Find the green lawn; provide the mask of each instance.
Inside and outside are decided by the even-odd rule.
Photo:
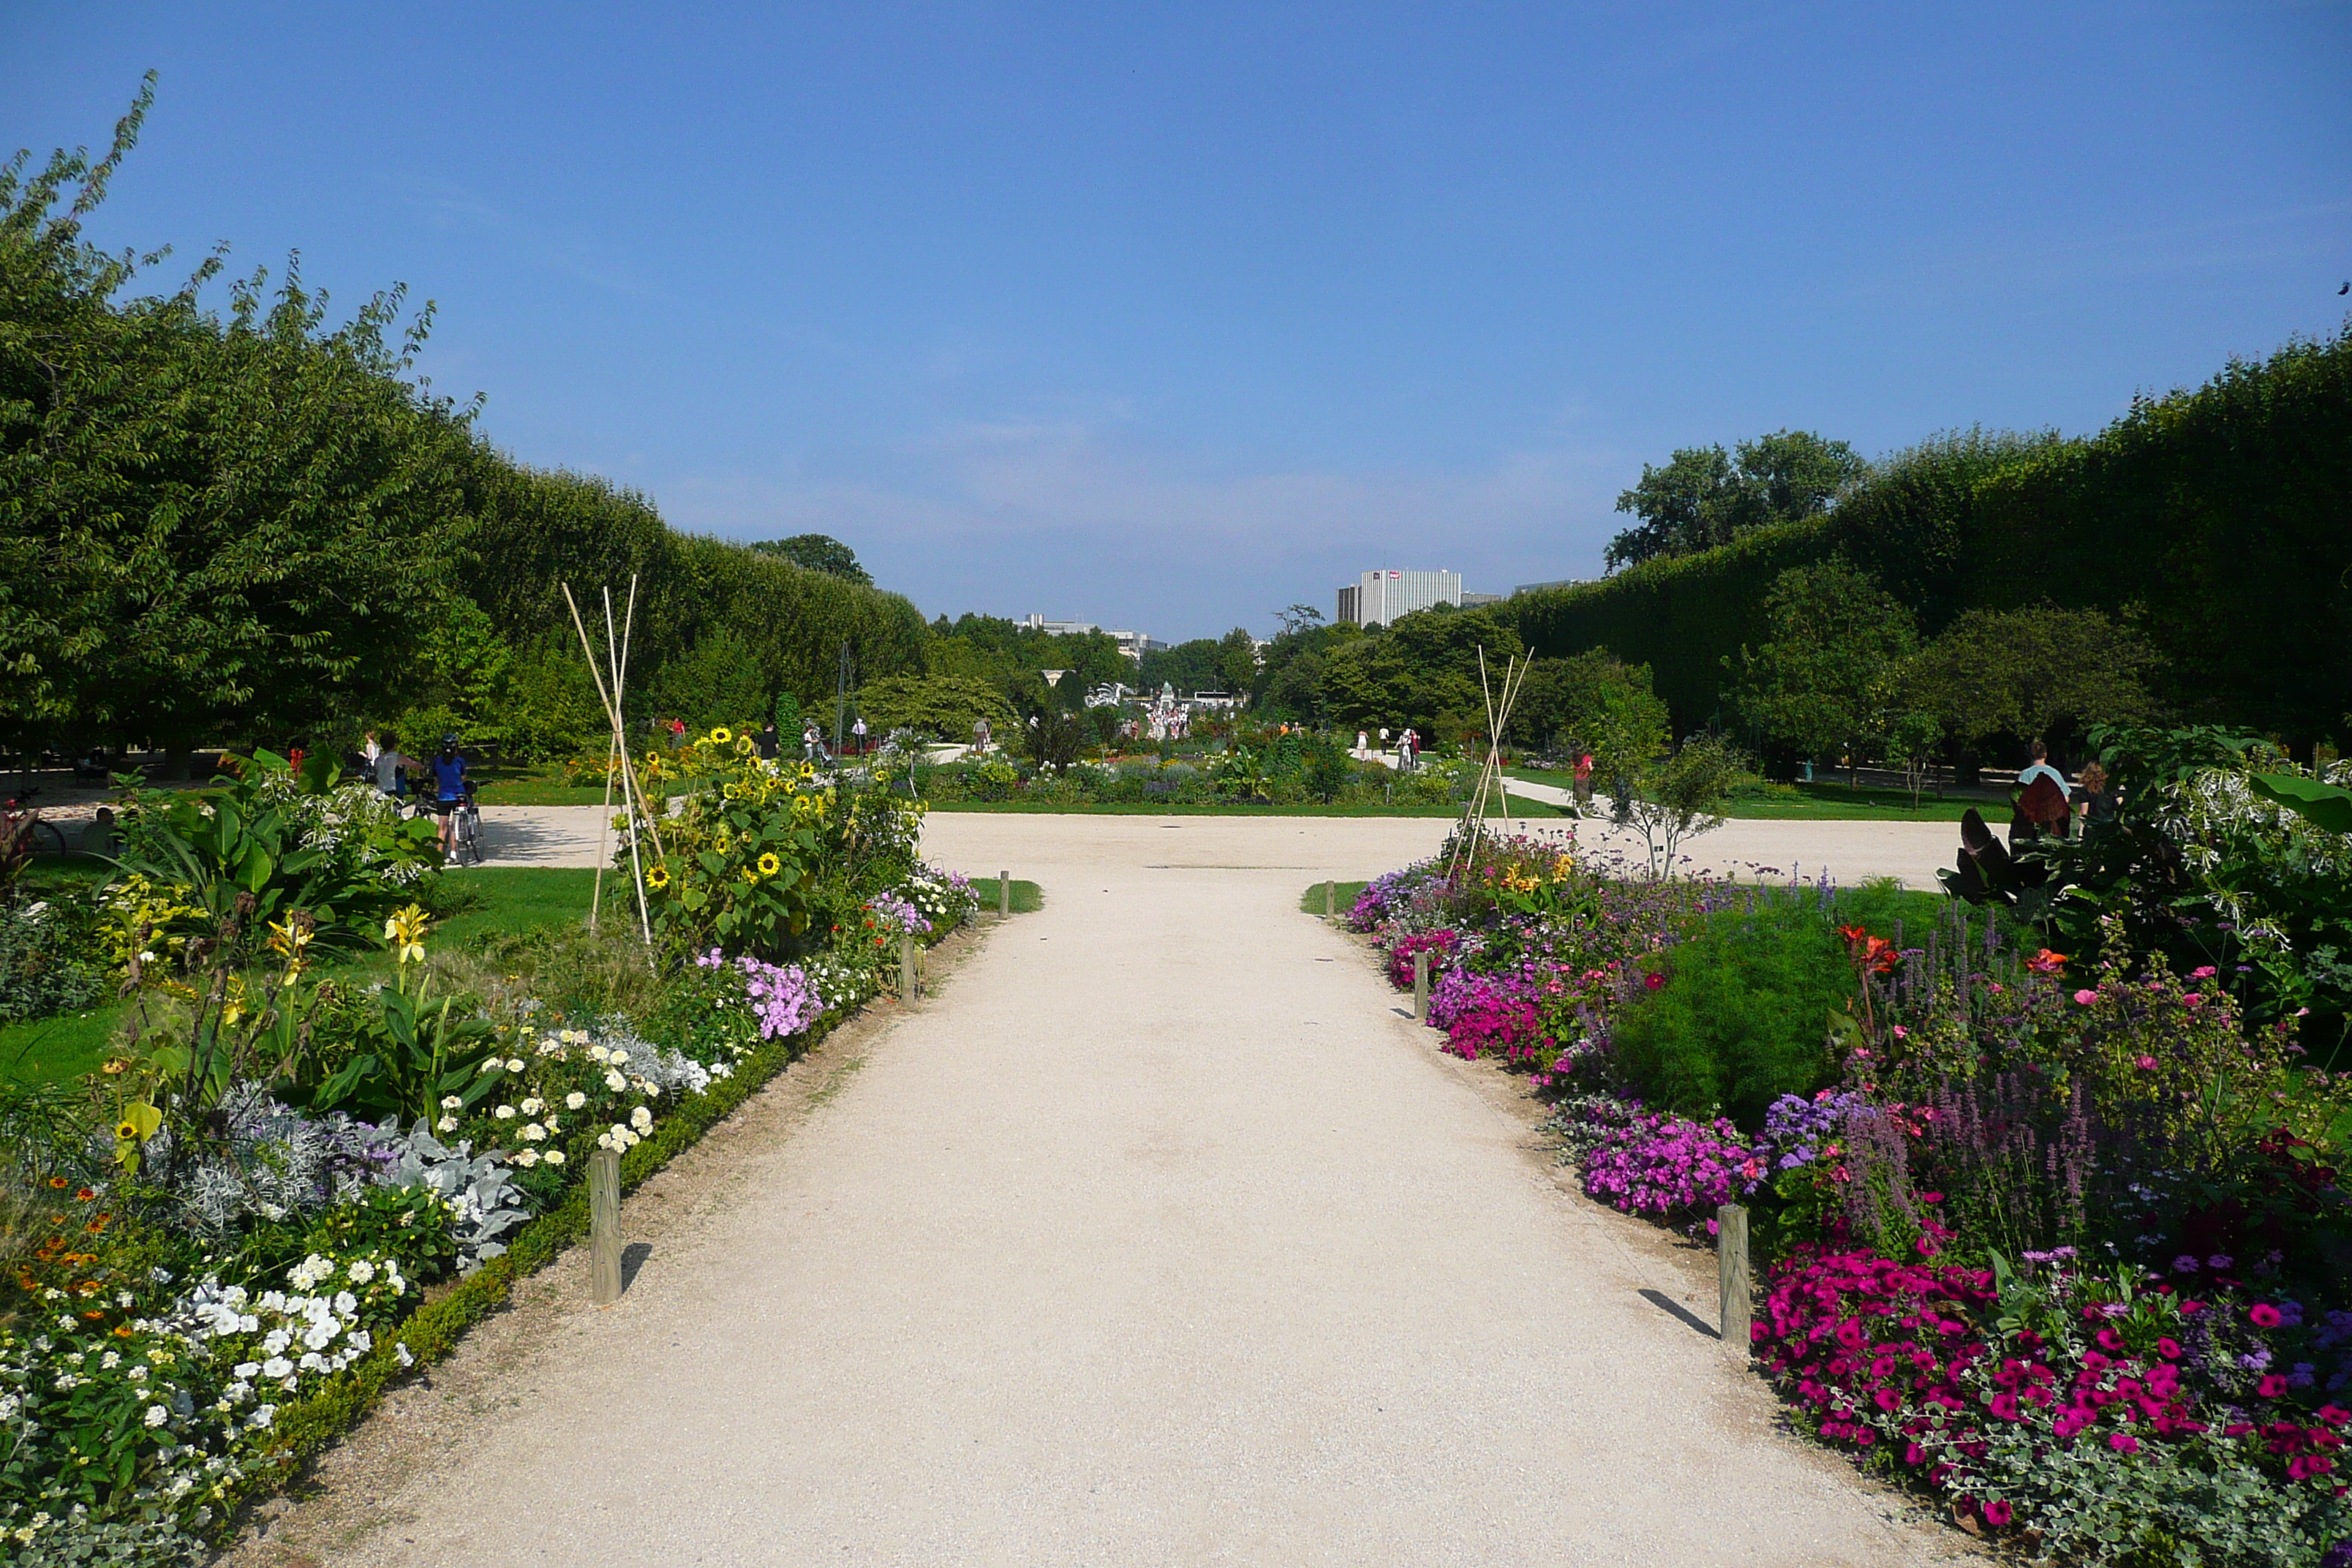
[[[1344,917],[1368,885],[1366,880],[1337,881],[1330,890],[1331,907],[1336,917]],[[1301,911],[1319,917],[1325,913],[1327,883],[1318,881],[1308,886],[1301,894],[1299,907]]]
[[[105,1058],[109,1042],[126,1005],[111,1001],[86,1012],[0,1025],[0,1079],[33,1082],[69,1079],[96,1071]]]
[[[1042,889],[1036,882],[1018,879],[1011,879],[1011,910],[1016,914],[1036,912],[1043,908]],[[971,878],[971,886],[979,898],[981,913],[984,916],[994,914],[999,906],[999,879],[992,878]]]

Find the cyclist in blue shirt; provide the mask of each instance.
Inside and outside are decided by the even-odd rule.
[[[440,845],[446,858],[454,843],[456,806],[468,796],[472,786],[467,777],[467,763],[457,751],[458,742],[455,733],[443,736],[440,750],[427,763],[435,784],[434,809],[440,819]]]

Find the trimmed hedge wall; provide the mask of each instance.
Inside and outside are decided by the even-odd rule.
[[[2200,388],[2142,401],[2099,436],[2074,440],[1971,432],[1937,438],[1887,460],[1828,517],[1756,531],[1710,552],[1644,563],[1601,583],[1523,595],[1498,607],[1534,653],[1562,658],[1597,646],[1651,668],[1682,733],[1716,717],[1728,656],[1762,639],[1762,599],[1780,572],[1840,552],[1878,576],[1933,636],[1962,610],[2052,602],[2128,616],[2167,658],[2158,691],[2186,717],[2252,726],[2297,743],[2352,736],[2352,324],[2330,341],[2294,342],[2261,363],[2234,363]]]

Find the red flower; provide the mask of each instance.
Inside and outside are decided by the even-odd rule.
[[[1644,976],[1644,984],[1647,990],[1655,991],[1663,988],[1666,980],[1662,973],[1653,972]]]
[[[2257,1392],[2260,1397],[2273,1399],[2284,1397],[2288,1390],[2288,1381],[2284,1375],[2272,1374],[2262,1377],[2257,1383]]]
[[[2258,1303],[2250,1309],[2248,1316],[2251,1321],[2258,1326],[2268,1328],[2279,1326],[2282,1321],[2282,1315],[2277,1308],[2267,1303]]]
[[[1985,1503],[1982,1512],[1986,1523],[1996,1528],[2006,1528],[2011,1521],[2013,1515],[2011,1505],[2005,1500],[1994,1500]]]

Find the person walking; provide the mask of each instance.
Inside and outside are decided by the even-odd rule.
[[[854,721],[851,730],[853,740],[853,754],[862,757],[866,752],[866,739],[868,732],[865,720],[861,716]]]
[[[407,760],[401,754],[396,741],[379,747],[371,761],[375,784],[381,793],[397,803],[407,794]]]
[[[2048,763],[2046,743],[2038,737],[2031,742],[2032,763],[2017,775],[2019,794],[2016,809],[2039,829],[2064,836],[2070,824],[2068,804],[2070,786],[2064,773]]]
[[[452,733],[443,736],[440,750],[428,764],[435,789],[433,808],[439,820],[440,846],[445,858],[450,853],[454,843],[457,807],[468,797],[472,786],[467,776],[467,763],[459,752],[457,736]]]
[[[778,757],[780,747],[780,735],[777,726],[772,717],[758,734],[756,742],[759,755],[765,761],[773,761]]]
[[[977,717],[972,727],[973,732],[972,751],[974,754],[984,754],[990,750],[992,737],[992,724],[985,716]]]
[[[1353,753],[1355,760],[1361,761],[1366,759],[1369,748],[1369,736],[1365,731],[1360,730],[1356,737]]]
[[[2112,826],[2116,818],[2118,804],[2103,765],[2095,760],[2083,765],[2074,795],[2072,804],[2084,837]]]
[[[1590,751],[1580,742],[1576,744],[1576,757],[1572,772],[1572,796],[1580,816],[1591,808],[1594,760]]]
[[[804,721],[803,733],[803,761],[814,763],[819,759],[821,743],[818,728],[814,718]]]

